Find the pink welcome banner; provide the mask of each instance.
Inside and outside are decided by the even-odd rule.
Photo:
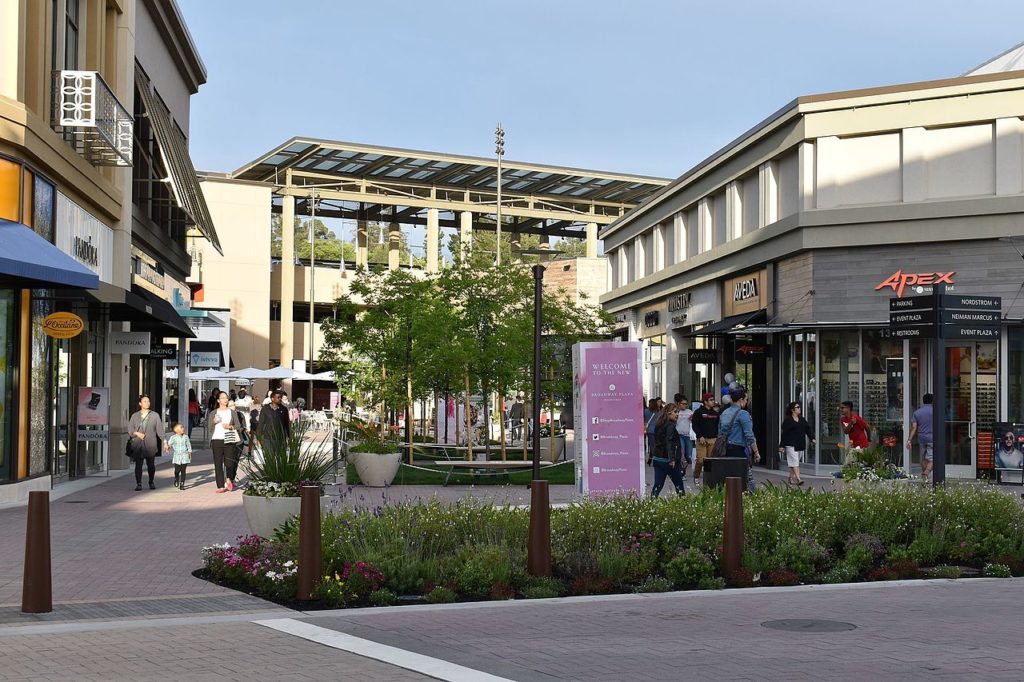
[[[573,345],[575,425],[577,490],[591,496],[634,493],[641,496],[645,491],[642,368],[642,345],[637,342],[587,342]]]

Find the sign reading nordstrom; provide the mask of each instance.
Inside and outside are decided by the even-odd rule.
[[[116,331],[111,333],[109,337],[111,354],[149,355],[151,350],[150,341],[151,336],[149,332],[130,332]]]

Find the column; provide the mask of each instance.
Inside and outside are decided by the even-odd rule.
[[[510,245],[511,257],[516,260],[519,260],[519,253],[522,247],[521,241],[522,233],[517,230],[513,230],[510,234]]]
[[[356,268],[363,267],[368,267],[368,228],[366,216],[366,211],[364,205],[360,203],[357,219],[357,238],[356,261]]]
[[[472,250],[472,213],[468,211],[460,212],[460,259],[467,259]]]
[[[294,339],[295,333],[293,313],[293,306],[295,298],[295,233],[294,229],[295,209],[295,198],[290,195],[283,195],[282,200],[282,235],[280,309],[280,347],[279,358],[281,366],[290,369],[294,356]]]
[[[401,225],[397,222],[393,222],[389,225],[388,238],[388,264],[389,270],[396,270],[400,268]]]
[[[591,222],[586,224],[586,245],[585,254],[587,258],[593,258],[598,256],[598,227],[596,223]]]
[[[439,267],[439,209],[432,208],[427,210],[427,228],[426,239],[427,243],[426,264],[426,271],[429,273],[434,273],[438,271]]]

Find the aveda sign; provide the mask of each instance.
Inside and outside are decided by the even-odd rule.
[[[83,320],[78,316],[69,312],[56,312],[49,315],[42,320],[41,326],[45,334],[53,338],[60,339],[67,339],[75,337],[83,331],[85,325]]]
[[[724,312],[725,316],[755,312],[767,306],[767,270],[761,270],[725,281],[723,294]]]

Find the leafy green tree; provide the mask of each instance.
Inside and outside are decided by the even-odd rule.
[[[338,262],[342,255],[346,261],[355,261],[355,248],[351,243],[343,242],[319,219],[315,219],[314,224],[316,235],[316,260],[321,261],[329,261]],[[294,221],[295,249],[296,257],[302,259],[309,259],[312,250],[309,238],[309,220],[296,217]],[[280,258],[282,253],[282,243],[281,216],[275,213],[272,217],[271,253],[272,257]]]

